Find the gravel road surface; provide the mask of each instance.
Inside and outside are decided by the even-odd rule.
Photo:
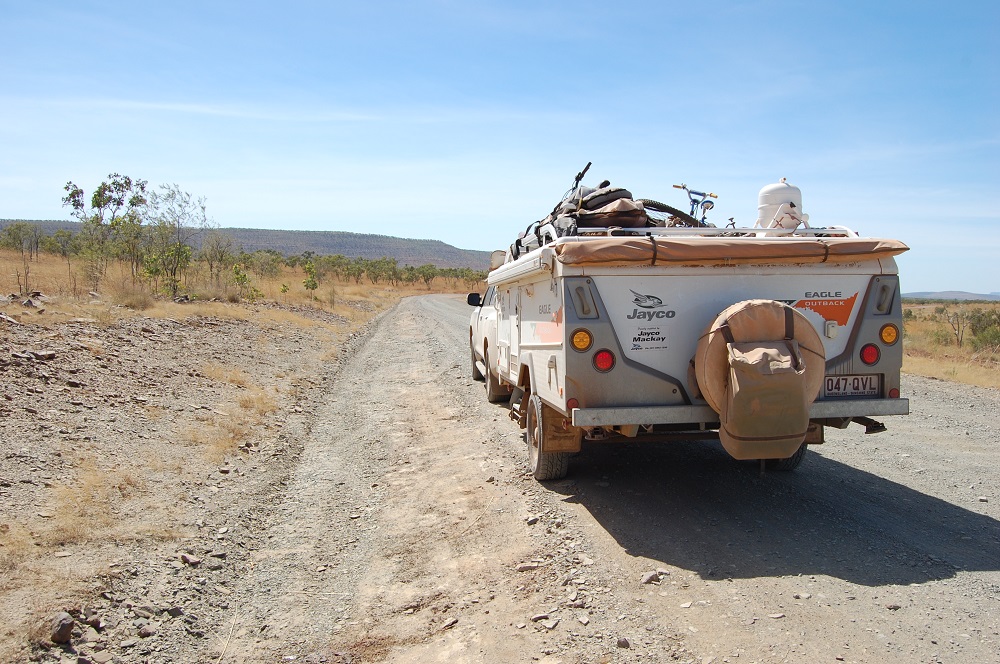
[[[889,432],[866,436],[860,427],[831,432],[827,445],[813,449],[798,472],[760,474],[756,465],[735,463],[712,443],[594,445],[572,460],[569,480],[542,485],[524,475],[524,438],[503,408],[486,403],[481,384],[470,381],[466,365],[466,306],[452,297],[410,298],[384,317],[335,383],[298,468],[250,585],[258,612],[249,622],[273,632],[243,654],[325,654],[360,661],[547,661],[910,662],[1000,662],[1000,523],[996,520],[1000,401],[996,392],[925,379],[907,379],[913,415],[889,420]]]
[[[780,662],[1000,662],[1000,396],[997,391],[905,376],[912,415],[886,419],[888,432],[867,436],[859,426],[828,432],[826,445],[813,447],[797,472],[761,474],[757,465],[732,461],[717,443],[594,444],[572,459],[567,480],[541,484],[527,475],[524,437],[503,406],[486,403],[484,386],[468,374],[467,323],[470,310],[460,297],[433,295],[407,299],[377,319],[337,362],[319,367],[301,411],[280,430],[289,449],[230,505],[217,507],[245,538],[223,567],[189,583],[225,589],[225,601],[201,604],[204,630],[170,631],[168,616],[157,638],[174,641],[141,657],[108,644],[117,661],[496,662],[588,663],[613,662],[775,663]],[[114,583],[115,602],[136,594],[127,575]]]

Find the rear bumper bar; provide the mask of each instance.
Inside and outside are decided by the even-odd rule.
[[[715,423],[719,421],[719,415],[710,406],[681,405],[677,406],[652,406],[597,408],[577,408],[572,410],[571,421],[575,427],[669,424],[692,424]],[[897,415],[909,415],[909,399],[837,399],[814,402],[810,408],[810,419]]]

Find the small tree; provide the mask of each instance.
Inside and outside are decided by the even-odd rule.
[[[303,281],[303,285],[310,294],[310,299],[315,300],[315,292],[319,285],[316,274],[316,269],[311,260],[307,260],[303,266],[303,268],[307,276],[307,278]]]
[[[945,319],[951,327],[958,347],[962,347],[964,339],[965,333],[968,327],[970,319],[966,311],[959,309],[955,311],[947,311],[944,313]]]
[[[201,259],[205,261],[209,270],[209,280],[217,286],[221,284],[222,273],[232,261],[234,257],[233,240],[231,236],[223,234],[216,230],[212,230],[207,233],[202,242],[200,254]]]
[[[364,258],[356,257],[347,263],[344,267],[344,274],[346,278],[351,279],[357,284],[359,284],[366,271],[367,262]]]
[[[0,246],[19,251],[23,258],[31,256],[31,249],[32,227],[36,225],[21,221],[17,221],[7,226],[0,231]]]
[[[421,280],[423,280],[427,288],[430,289],[432,281],[438,276],[439,272],[437,267],[431,264],[425,264],[416,269],[417,274]]]
[[[98,289],[100,281],[106,272],[108,262],[114,253],[114,233],[122,218],[138,214],[147,203],[145,180],[134,180],[114,172],[94,190],[88,208],[84,190],[70,181],[65,186],[66,195],[62,199],[63,205],[72,208],[72,214],[83,224],[80,235],[81,253],[86,261],[88,278],[94,290]]]
[[[161,185],[160,192],[151,192],[149,199],[149,209],[152,226],[150,237],[149,258],[146,264],[155,266],[163,277],[173,297],[177,296],[180,286],[181,278],[191,262],[192,256],[191,241],[208,226],[205,198],[194,199],[189,193],[182,191],[178,185]]]
[[[239,263],[237,263],[232,266],[234,284],[237,286],[239,299],[245,299],[252,302],[259,298],[262,294],[258,289],[251,284],[249,276],[244,266]]]

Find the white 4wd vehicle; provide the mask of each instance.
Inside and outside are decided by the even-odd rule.
[[[497,403],[509,399],[511,392],[510,386],[500,381],[498,374],[499,368],[496,362],[499,356],[497,346],[497,290],[495,286],[489,286],[481,298],[477,292],[469,294],[467,302],[476,308],[471,316],[470,329],[471,371],[474,380],[484,380],[486,386],[487,398],[490,402]]]
[[[478,306],[469,325],[473,375],[484,375],[491,402],[511,397],[511,417],[526,429],[530,468],[537,479],[555,479],[567,474],[569,458],[584,442],[621,439],[678,440],[717,438],[736,459],[760,459],[764,467],[789,470],[800,464],[808,444],[822,444],[824,427],[845,428],[854,421],[873,434],[886,428],[873,416],[908,414],[908,401],[900,397],[902,316],[895,256],[908,248],[897,240],[865,238],[844,227],[809,227],[798,189],[782,181],[762,189],[755,226],[716,228],[705,221],[711,195],[689,190],[691,215],[603,184],[595,189],[579,186],[585,170],[550,215],[530,226],[490,271],[485,298],[472,293],[468,303]]]

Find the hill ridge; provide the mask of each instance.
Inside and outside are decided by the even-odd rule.
[[[249,253],[259,250],[274,250],[286,256],[300,255],[308,251],[318,255],[340,255],[370,259],[386,257],[396,259],[399,264],[416,266],[432,264],[439,268],[458,268],[465,267],[483,271],[489,267],[489,252],[457,248],[440,240],[403,238],[387,235],[325,230],[292,230],[225,227],[212,230],[232,237],[236,246]],[[78,231],[81,223],[67,220],[34,220],[0,219],[0,228],[19,221],[36,224],[47,234],[63,229]],[[196,238],[193,244],[196,249],[200,247],[200,238]]]

